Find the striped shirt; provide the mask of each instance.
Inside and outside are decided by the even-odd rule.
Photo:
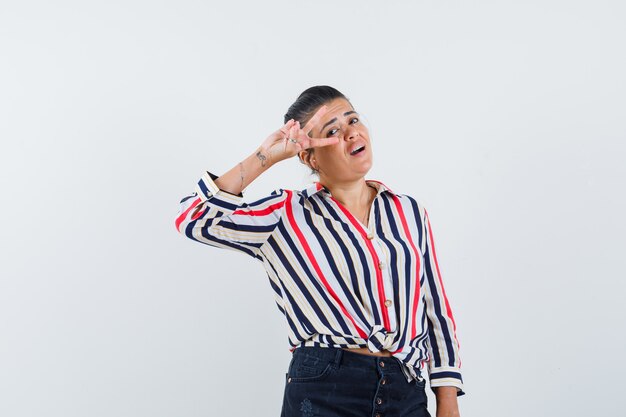
[[[318,181],[302,190],[276,189],[267,196],[250,203],[243,202],[243,193],[236,195],[219,189],[214,180],[219,177],[207,171],[199,181],[194,192],[182,199],[175,224],[179,232],[194,240],[212,246],[240,251],[262,262],[267,273],[276,304],[288,323],[288,337],[291,351],[301,346],[340,347],[366,347],[373,352],[388,350],[399,360],[408,382],[415,378],[421,378],[421,370],[427,366],[431,387],[455,386],[459,396],[464,394],[455,321],[443,285],[434,245],[433,234],[426,209],[411,196],[394,192],[380,181],[365,180],[378,191],[370,209],[367,226],[356,218]]]

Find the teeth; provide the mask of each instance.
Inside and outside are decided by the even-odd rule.
[[[351,155],[353,155],[359,151],[360,150],[364,148],[364,146],[361,146],[355,149],[351,152]]]

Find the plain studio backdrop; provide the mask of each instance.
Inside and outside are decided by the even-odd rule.
[[[381,180],[397,192],[413,195],[429,209],[442,273],[457,324],[467,395],[459,399],[461,416],[620,416],[625,354],[625,261],[626,7],[621,1],[435,2],[304,1],[224,2],[195,1],[9,2],[0,2],[0,159],[2,247],[0,265],[0,415],[8,417],[279,416],[289,355],[286,322],[276,307],[262,264],[240,253],[198,244],[178,234],[174,226],[180,199],[191,192],[205,169],[221,175],[248,155],[272,132],[282,126],[284,113],[300,92],[313,85],[328,84],[345,93],[370,127],[375,163],[366,178]],[[243,192],[250,202],[279,187],[301,189],[315,179],[295,158],[274,166]]]

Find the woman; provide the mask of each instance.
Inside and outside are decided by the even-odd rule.
[[[441,281],[428,214],[423,206],[410,196],[396,193],[380,181],[364,179],[374,160],[369,134],[349,100],[337,90],[328,86],[316,86],[305,90],[288,110],[282,127],[274,132],[249,156],[220,177],[208,171],[199,181],[195,192],[183,199],[176,225],[179,231],[194,240],[213,246],[240,251],[261,261],[266,269],[278,308],[288,321],[292,358],[286,374],[282,417],[345,416],[428,416],[425,383],[420,370],[428,365],[430,384],[437,398],[437,416],[459,416],[457,396],[464,394],[454,319]],[[295,155],[321,179],[302,190],[277,189],[265,197],[251,203],[244,203],[242,190],[270,167]]]

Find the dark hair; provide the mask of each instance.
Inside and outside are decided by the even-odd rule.
[[[304,126],[321,106],[337,98],[343,98],[349,102],[349,99],[336,89],[329,86],[321,85],[323,86],[314,86],[307,89],[301,93],[293,104],[289,108],[284,117],[284,124],[293,119],[299,121],[301,126]],[[306,150],[309,154],[313,151],[313,147]],[[317,173],[316,169],[312,169],[311,174]],[[300,161],[304,163],[301,158]]]
[[[329,86],[315,86],[307,89],[301,93],[293,104],[289,108],[287,112],[284,116],[284,123],[287,123],[291,119],[299,121],[301,125],[305,124],[319,107],[337,98],[341,98],[348,100],[341,92],[334,88]]]

